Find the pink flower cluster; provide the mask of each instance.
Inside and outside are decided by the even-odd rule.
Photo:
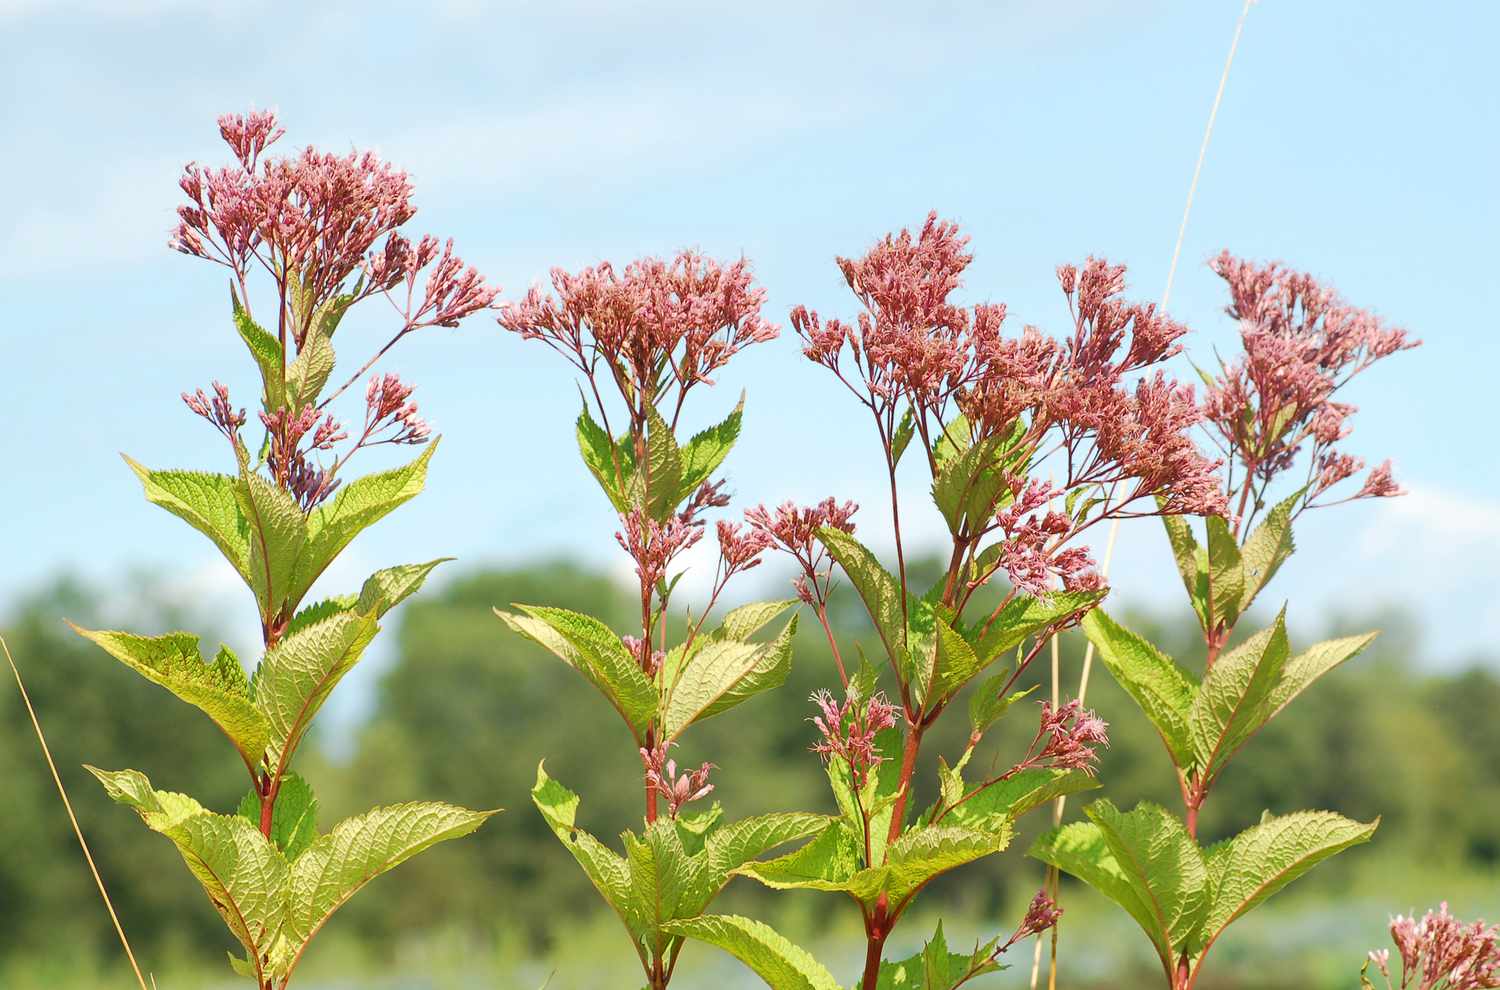
[[[896,408],[909,405],[925,448],[962,413],[968,432],[959,446],[1002,438],[1023,455],[999,492],[987,518],[969,519],[961,538],[972,543],[998,528],[1005,538],[1001,565],[1015,586],[1037,593],[1057,578],[1070,588],[1098,587],[1087,551],[1065,548],[1080,531],[1100,519],[1142,515],[1221,512],[1225,504],[1215,462],[1198,451],[1188,432],[1202,418],[1192,389],[1149,369],[1177,353],[1187,328],[1144,304],[1123,300],[1125,269],[1091,257],[1081,266],[1063,265],[1057,274],[1074,320],[1071,335],[1057,341],[1028,326],[1015,336],[1003,333],[1006,307],[987,303],[964,309],[948,301],[972,259],[956,225],[931,215],[915,237],[907,230],[881,239],[861,260],[839,259],[838,265],[863,308],[852,324],[796,307],[791,316],[807,357],[831,370],[875,415],[889,460],[893,457]],[[1101,497],[1081,502],[1092,515],[1072,517],[1041,509],[1041,503],[1084,488]],[[1028,475],[1046,457],[1055,457],[1064,477],[1038,503]],[[929,451],[929,464],[936,476],[941,465]],[[1003,520],[992,517],[996,508],[1008,505]]]
[[[179,184],[187,199],[169,244],[178,251],[226,265],[234,273],[248,307],[247,281],[251,269],[259,264],[276,282],[283,310],[278,324],[300,348],[315,320],[328,306],[347,306],[377,291],[388,292],[406,282],[405,330],[435,324],[453,326],[462,316],[490,306],[499,290],[485,286],[482,277],[451,254],[451,243],[428,281],[422,305],[413,310],[410,302],[417,271],[436,258],[436,242],[427,237],[416,247],[396,231],[415,214],[408,175],[368,151],[336,156],[309,147],[293,157],[263,158],[264,151],[285,133],[271,112],[256,112],[246,115],[224,115],[218,120],[221,135],[236,157],[236,165],[215,169],[189,162]],[[347,281],[357,270],[367,276],[350,288]],[[370,254],[381,237],[387,240],[379,255]]]
[[[334,476],[337,466],[325,469],[308,458],[314,452],[327,452],[348,436],[330,414],[319,423],[319,409],[308,404],[295,412],[288,408],[280,408],[271,413],[261,412],[259,418],[266,429],[269,442],[266,461],[274,480],[291,494],[306,513],[322,502],[337,488],[339,482]]]
[[[1017,928],[1007,941],[994,952],[991,958],[996,958],[1014,944],[1026,938],[1041,934],[1055,926],[1064,913],[1045,889],[1038,891],[1030,903],[1027,911]]]
[[[836,758],[848,765],[856,790],[863,787],[869,771],[884,761],[876,743],[877,734],[896,725],[896,710],[880,692],[864,699],[851,689],[842,703],[836,701],[830,691],[821,690],[812,694],[811,699],[820,712],[810,718],[820,732],[820,740],[810,748],[826,761]]]
[[[1449,915],[1445,901],[1436,912],[1429,911],[1419,920],[1412,916],[1396,916],[1391,921],[1390,932],[1401,958],[1400,990],[1483,990],[1500,986],[1500,926],[1487,926],[1481,921],[1466,924]],[[1378,950],[1369,954],[1370,961],[1376,965],[1390,986],[1389,950]]]
[[[555,296],[547,297],[535,285],[522,301],[502,306],[498,320],[503,327],[528,339],[540,340],[559,351],[593,383],[601,360],[639,421],[644,423],[644,403],[655,404],[675,383],[679,410],[683,394],[698,383],[711,382],[711,376],[746,346],[775,339],[780,329],[760,316],[766,292],[754,286],[748,261],[725,265],[692,251],[681,251],[672,261],[646,257],[630,263],[619,273],[607,262],[572,274],[556,268],[551,274]]]
[[[759,505],[746,511],[745,517],[751,532],[764,547],[777,549],[792,555],[803,571],[794,581],[800,599],[809,604],[820,605],[825,603],[832,575],[826,552],[815,536],[819,528],[828,527],[852,534],[855,528],[852,518],[858,507],[853,501],[846,501],[841,504],[830,497],[812,506],[799,507],[788,500],[773,511]]]
[[[1097,746],[1108,746],[1107,724],[1092,711],[1084,709],[1076,698],[1057,708],[1047,701],[1041,702],[1042,712],[1039,727],[1025,758],[1012,772],[1040,767],[1068,770],[1080,770],[1091,775],[1096,772]]]
[[[664,522],[655,521],[643,509],[634,509],[621,516],[622,529],[615,534],[616,540],[635,562],[635,571],[643,588],[654,588],[664,578],[671,563],[678,555],[695,545],[703,535],[703,525],[685,521],[680,515],[673,515]]]
[[[715,789],[708,779],[711,771],[716,768],[714,764],[705,762],[698,769],[679,773],[676,763],[666,755],[671,743],[661,743],[649,749],[642,747],[640,752],[648,788],[664,797],[667,801],[671,817],[676,818],[684,805],[705,797]]]
[[[1309,449],[1306,504],[1363,469],[1364,462],[1335,448],[1351,432],[1347,420],[1356,408],[1333,399],[1338,390],[1377,361],[1419,345],[1403,329],[1387,327],[1376,315],[1349,305],[1336,292],[1307,274],[1293,271],[1278,263],[1258,264],[1231,256],[1226,250],[1212,262],[1213,270],[1225,280],[1231,294],[1227,314],[1239,321],[1243,355],[1223,367],[1208,392],[1205,405],[1208,421],[1224,451],[1246,476],[1245,482],[1261,494],[1274,478],[1293,467],[1304,447]],[[1352,498],[1400,495],[1387,461],[1372,471]]]
[[[1054,587],[1053,580],[1060,580],[1066,590],[1098,590],[1104,586],[1103,578],[1094,568],[1094,563],[1087,547],[1058,549],[1055,544],[1072,533],[1073,524],[1067,515],[1046,505],[1059,494],[1051,484],[1034,480],[1013,483],[1017,494],[1015,501],[995,514],[995,523],[1004,538],[1000,546],[999,567],[1005,570],[1013,586],[1032,595],[1040,595]]]
[[[212,384],[214,395],[209,398],[200,387],[194,394],[182,393],[182,399],[192,412],[202,417],[229,439],[236,449],[240,447],[239,431],[246,421],[245,409],[234,410],[230,401],[228,387],[215,380]]]
[[[396,374],[373,375],[367,387],[364,433],[359,446],[369,446],[379,443],[402,445],[418,445],[426,443],[431,437],[431,428],[427,422],[418,417],[418,405],[410,399],[415,387],[402,382]]]

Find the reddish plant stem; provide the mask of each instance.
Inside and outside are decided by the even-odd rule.
[[[886,895],[882,894],[877,901],[874,912],[866,919],[867,947],[865,965],[861,981],[861,990],[875,990],[878,985],[884,945],[889,933],[889,925],[886,917],[887,905]]]
[[[925,726],[919,712],[914,719],[908,714],[910,729],[904,744],[898,794],[893,805],[891,821],[887,839],[888,844],[894,842],[900,835],[904,822],[904,813],[910,793],[910,786]]]
[[[817,605],[817,615],[830,647],[842,685],[847,689],[848,679],[845,667],[828,619],[826,601],[820,599]]]

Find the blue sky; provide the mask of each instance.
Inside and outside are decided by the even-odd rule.
[[[935,209],[965,225],[976,255],[963,298],[1009,302],[1013,320],[1057,328],[1065,313],[1051,270],[1092,252],[1129,264],[1135,293],[1160,296],[1192,166],[1239,5],[1237,0],[1037,3],[554,3],[506,8],[452,0],[425,5],[321,4],[282,8],[151,0],[0,0],[0,71],[6,75],[0,179],[11,200],[0,236],[0,282],[8,312],[0,349],[9,389],[0,602],[64,569],[115,580],[132,564],[154,565],[241,631],[249,618],[227,568],[201,538],[143,501],[117,450],[153,466],[224,467],[216,436],[184,411],[177,394],[219,377],[248,398],[255,374],[229,327],[219,271],[164,248],[183,161],[222,161],[214,116],[255,106],[279,109],[291,146],[372,147],[413,172],[420,210],[413,229],[455,236],[460,252],[516,296],[549,269],[695,246],[716,255],[750,257],[779,320],[794,303],[846,313],[851,303],[831,260]],[[1500,631],[1500,506],[1492,408],[1496,365],[1497,88],[1490,57],[1500,18],[1492,4],[1264,0],[1251,13],[1203,177],[1171,304],[1201,355],[1232,343],[1219,283],[1202,262],[1222,247],[1311,269],[1427,342],[1368,375],[1349,395],[1361,407],[1350,449],[1374,461],[1391,455],[1411,497],[1311,517],[1277,591],[1295,599],[1293,629],[1395,603],[1427,612],[1426,659],[1448,664],[1493,648]],[[364,536],[324,585],[343,592],[374,567],[451,552],[467,566],[567,552],[619,568],[611,517],[577,461],[570,430],[578,399],[564,367],[550,352],[474,320],[458,331],[432,330],[402,345],[389,366],[417,382],[423,411],[446,436],[424,496]],[[742,503],[839,494],[868,502],[865,535],[880,543],[877,449],[851,403],[798,354],[792,335],[748,353],[695,408],[703,421],[720,416],[748,388],[746,430],[729,466]],[[1113,576],[1122,599],[1178,607],[1180,593],[1155,522],[1126,527]],[[339,333],[349,359],[383,341],[382,311],[372,305]]]

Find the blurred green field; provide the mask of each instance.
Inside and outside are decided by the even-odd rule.
[[[637,987],[638,965],[621,931],[528,802],[537,762],[583,797],[581,824],[604,837],[638,822],[639,762],[609,709],[571,671],[505,632],[488,609],[512,601],[543,601],[593,612],[625,629],[632,606],[607,578],[564,562],[456,575],[402,607],[373,711],[350,738],[319,738],[300,766],[322,799],[322,827],[375,803],[427,797],[507,810],[475,836],[417,857],[350,904],[319,939],[298,976],[305,990]],[[1330,620],[1328,636],[1381,625],[1387,632],[1371,651],[1324,681],[1248,746],[1204,811],[1203,836],[1210,842],[1256,820],[1263,809],[1331,808],[1361,819],[1384,817],[1375,841],[1330,862],[1230,930],[1206,988],[1355,987],[1364,951],[1385,944],[1387,915],[1447,901],[1461,917],[1500,915],[1500,681],[1483,657],[1462,673],[1424,673],[1420,632],[1397,614]],[[169,846],[104,797],[79,764],[140,768],[161,787],[192,792],[210,806],[228,810],[239,800],[243,770],[208,722],[66,631],[60,618],[153,632],[186,627],[214,639],[213,621],[191,615],[144,577],[128,600],[107,599],[75,581],[61,580],[15,604],[0,625],[24,670],[77,809],[137,951],[162,990],[240,986],[223,961],[228,936]],[[0,768],[8,798],[0,865],[0,988],[126,987],[132,983],[13,690],[0,690]],[[703,725],[678,758],[718,763],[716,795],[733,818],[773,809],[831,810],[818,761],[809,752],[808,693],[834,679],[825,646],[806,629],[799,636],[791,682],[778,692]],[[916,950],[941,913],[950,944],[1011,930],[1042,872],[1023,852],[1041,822],[1033,820],[1006,852],[933,885],[887,954]],[[1147,943],[1123,915],[1082,887],[1064,885],[1060,987],[1155,987]],[[842,899],[808,892],[775,897],[740,880],[717,906],[769,920],[852,980],[861,944],[852,907]],[[1099,792],[1127,805],[1142,797],[1174,804],[1171,771],[1144,719],[1104,675],[1090,690],[1090,704],[1112,723]],[[739,964],[702,946],[690,946],[673,986],[733,990],[760,985]],[[1131,621],[1191,663],[1196,628],[1136,615]],[[1035,721],[1018,709],[988,746],[1002,759],[1029,739]],[[1012,968],[974,986],[1026,987],[1032,945],[1013,948]],[[865,634],[855,603],[833,617],[854,638]],[[961,728],[932,736],[932,754],[957,751]],[[1063,661],[1075,670],[1081,644],[1069,639]]]

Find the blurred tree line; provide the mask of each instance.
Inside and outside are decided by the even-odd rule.
[[[402,933],[444,927],[471,929],[476,937],[519,931],[544,953],[561,924],[601,910],[584,877],[529,804],[537,764],[583,796],[580,823],[603,838],[640,824],[640,764],[618,719],[576,673],[505,630],[489,610],[512,601],[546,603],[589,612],[626,631],[638,612],[621,589],[602,575],[562,561],[471,573],[417,596],[396,613],[398,654],[380,681],[373,711],[352,740],[338,740],[339,761],[313,753],[300,767],[320,795],[322,828],[367,805],[422,797],[507,810],[470,839],[436,848],[379,883],[387,893],[354,901],[336,924],[378,951],[396,952]],[[1330,807],[1357,818],[1384,817],[1374,844],[1335,860],[1300,883],[1335,898],[1360,859],[1489,868],[1500,858],[1500,677],[1483,663],[1461,673],[1424,673],[1419,634],[1399,617],[1364,617],[1323,630],[1329,637],[1383,624],[1387,630],[1371,650],[1328,678],[1253,740],[1203,812],[1204,838],[1210,841],[1265,810]],[[164,787],[189,791],[221,810],[232,810],[244,788],[243,768],[209,722],[67,630],[60,619],[106,625],[124,611],[133,630],[177,628],[188,621],[143,580],[135,600],[112,607],[76,581],[62,580],[17,603],[2,628],[25,674],[80,820],[139,953],[206,953],[226,936],[173,850],[106,798],[79,764],[140,768]],[[4,842],[0,842],[0,961],[29,954],[119,952],[15,691],[0,688],[0,776],[5,782]],[[833,810],[818,759],[810,753],[809,693],[837,683],[828,649],[814,622],[804,620],[787,686],[703,725],[677,757],[687,763],[714,761],[716,793],[732,818],[777,809]],[[1101,763],[1102,793],[1128,805],[1142,797],[1174,805],[1169,765],[1151,728],[1101,668],[1087,699],[1111,725],[1111,747]],[[1042,868],[1022,854],[1046,813],[1034,814],[1008,852],[959,873],[927,901],[1001,929],[1013,923],[1002,911],[1038,885]],[[1127,622],[1192,665],[1201,644],[1190,616],[1163,619],[1126,613]],[[1034,708],[1017,705],[977,758],[1005,765],[1020,754],[1036,728]],[[771,910],[763,890],[732,884],[724,908],[764,916]],[[856,599],[845,593],[832,619],[852,639],[871,635]],[[802,910],[802,924],[816,924],[831,905],[817,896],[779,899],[775,911]],[[1075,686],[1082,639],[1071,635],[1062,644],[1065,695]],[[967,726],[957,717],[930,752],[957,755]],[[1028,675],[1031,683],[1049,680],[1045,654]]]

